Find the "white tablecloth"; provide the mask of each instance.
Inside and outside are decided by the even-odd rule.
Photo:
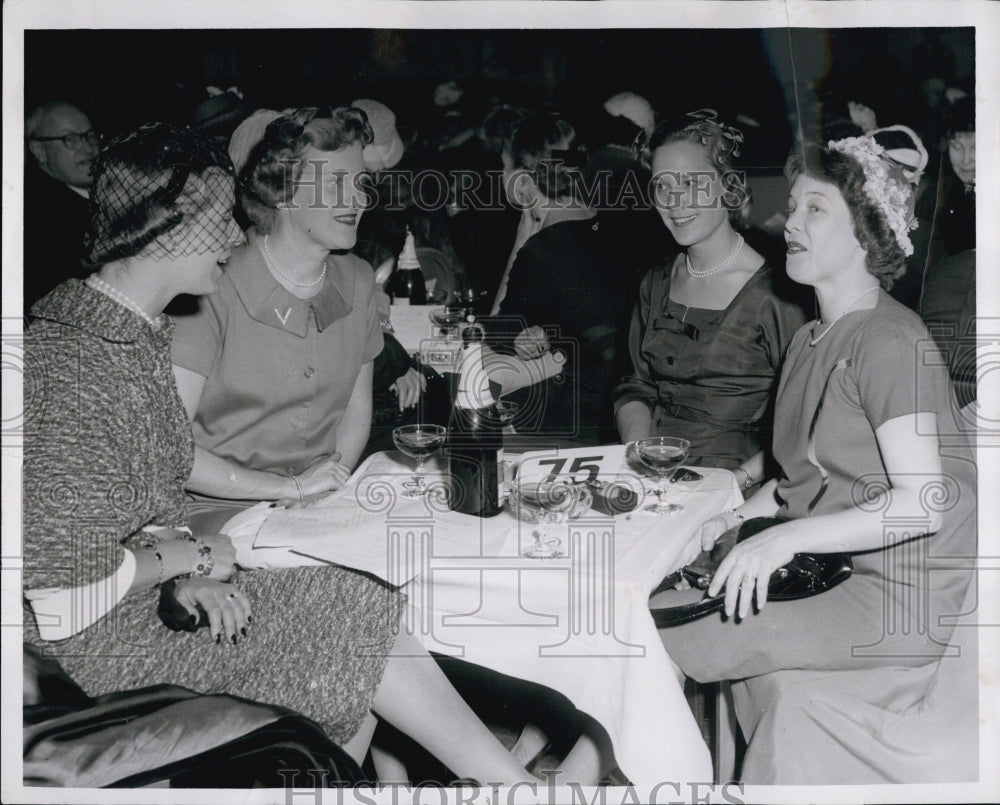
[[[400,546],[400,554],[417,551],[401,561],[422,563],[420,573],[406,587],[410,597],[409,624],[429,650],[456,657],[556,689],[604,726],[610,736],[620,768],[633,783],[649,786],[661,781],[712,781],[710,755],[674,675],[647,608],[648,592],[677,565],[679,552],[707,517],[742,501],[734,476],[728,471],[698,468],[705,478],[695,483],[671,485],[671,497],[686,508],[675,516],[657,516],[640,511],[613,519],[595,512],[561,526],[550,526],[550,536],[560,527],[569,552],[568,558],[536,560],[519,557],[520,549],[532,543],[531,528],[506,512],[488,520],[442,513],[443,499],[429,501],[423,509],[397,496],[402,482],[409,477],[413,464],[394,452],[372,455],[355,474],[349,491],[366,509],[384,508],[387,544]],[[557,457],[600,454],[602,473],[636,475],[621,445],[552,452]],[[435,540],[435,520],[446,523],[440,540]],[[427,463],[429,478],[433,480],[433,461]],[[463,526],[456,540],[455,519]]]

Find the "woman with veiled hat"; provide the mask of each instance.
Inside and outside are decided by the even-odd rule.
[[[689,463],[734,470],[744,491],[764,479],[764,449],[770,443],[769,424],[772,400],[784,354],[794,332],[806,318],[780,281],[775,268],[746,243],[739,229],[745,223],[751,202],[750,191],[736,161],[743,138],[739,131],[718,121],[713,110],[704,110],[659,125],[647,148],[653,174],[651,200],[680,249],[644,277],[632,318],[629,345],[634,371],[615,391],[614,407],[620,436],[624,443],[654,435],[683,437],[691,442]]]
[[[220,269],[243,236],[233,221],[234,177],[228,157],[183,127],[151,124],[115,139],[95,160],[89,259],[97,272],[84,282],[70,279],[34,306],[35,319],[25,343],[24,586],[32,616],[26,617],[25,638],[56,658],[89,696],[161,684],[179,685],[201,693],[224,693],[290,708],[314,720],[360,761],[370,736],[372,710],[425,746],[459,776],[508,782],[532,780],[466,706],[428,656],[407,635],[395,635],[402,597],[374,581],[341,568],[311,567],[260,572],[235,570],[236,553],[229,537],[208,530],[189,519],[183,486],[191,471],[194,454],[191,429],[171,369],[170,343],[175,324],[162,310],[177,293],[210,294],[224,281]],[[158,618],[158,604],[182,611],[172,632]]]

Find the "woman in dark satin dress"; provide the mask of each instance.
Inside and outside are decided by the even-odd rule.
[[[801,308],[778,291],[776,274],[763,256],[746,244],[738,230],[746,219],[750,204],[749,188],[733,164],[743,138],[739,131],[716,121],[710,109],[659,126],[650,140],[654,204],[681,250],[645,275],[633,315],[629,340],[634,372],[615,390],[615,415],[623,443],[653,435],[675,435],[691,440],[690,463],[734,469],[741,486],[748,490],[764,476],[763,447],[769,443],[769,409],[783,356],[792,335],[806,319]]]

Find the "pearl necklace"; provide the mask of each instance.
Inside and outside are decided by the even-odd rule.
[[[309,282],[300,282],[284,273],[278,266],[271,253],[268,244],[268,234],[263,237],[263,253],[269,265],[277,274],[288,282],[298,287],[303,288],[313,287],[320,284],[325,278],[327,271],[327,262],[324,260],[322,271],[316,280]]]
[[[740,234],[736,245],[728,257],[716,266],[706,270],[695,270],[692,265],[687,252],[685,252],[685,259],[686,269],[690,276],[697,278],[705,278],[720,273],[729,267],[740,253],[745,242],[743,236]]]
[[[834,318],[820,335],[809,341],[809,346],[813,347],[826,336],[839,320],[845,316],[853,307],[858,301],[871,292],[879,290],[879,286],[875,286],[864,291],[852,300],[842,312]],[[817,319],[817,325],[822,324],[822,319]]]
[[[161,317],[153,318],[136,302],[119,290],[105,281],[96,274],[91,274],[85,281],[86,285],[103,294],[140,317],[156,330],[161,326]]]

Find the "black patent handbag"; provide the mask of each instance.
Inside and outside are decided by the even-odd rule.
[[[852,559],[845,553],[809,554],[802,552],[772,574],[768,584],[768,600],[786,601],[810,597],[831,589],[846,580],[853,572]],[[690,564],[664,578],[650,597],[675,586],[684,579],[694,588],[707,591],[716,570],[736,544],[786,520],[778,518],[762,517],[747,520],[723,533],[711,550],[701,554]],[[724,588],[717,595],[671,607],[651,609],[657,629],[687,623],[723,609],[725,594]]]
[[[772,574],[768,584],[768,600],[786,601],[810,597],[831,589],[851,576],[854,564],[847,553],[799,554]],[[723,533],[710,551],[701,553],[693,563],[667,576],[651,594],[651,598],[660,592],[675,587],[683,578],[695,589],[707,590],[719,565],[736,544],[787,520],[773,517],[762,517],[747,520]],[[827,375],[809,425],[807,451],[807,460],[819,471],[820,487],[807,506],[807,515],[811,515],[828,488],[829,474],[817,457],[815,432],[827,390],[835,373],[849,369],[852,364],[852,358],[843,358],[834,364]],[[723,589],[717,595],[671,607],[651,609],[656,627],[661,628],[684,624],[724,608],[725,593]]]

